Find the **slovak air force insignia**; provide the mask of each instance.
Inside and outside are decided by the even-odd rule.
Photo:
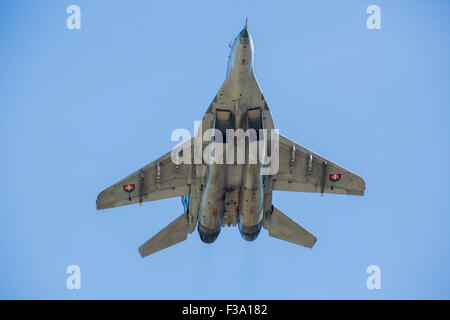
[[[135,184],[127,184],[123,185],[123,191],[127,192],[128,193],[132,193],[135,189]]]
[[[334,183],[337,182],[341,179],[342,174],[338,173],[332,173],[334,174],[329,174],[329,180]]]

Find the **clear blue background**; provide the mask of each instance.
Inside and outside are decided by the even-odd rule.
[[[450,205],[449,194],[450,128],[450,66],[450,1],[439,1],[109,1],[72,0],[68,1],[2,1],[0,5],[0,298],[76,299],[85,298],[218,298],[269,299],[330,298],[450,298]],[[95,199],[100,191],[170,150],[176,143],[169,140],[175,128],[193,129],[193,120],[200,120],[224,79],[230,40],[241,30],[247,15],[256,50],[255,71],[280,133],[364,177],[367,185],[365,197],[274,192],[274,204],[317,236],[319,241],[312,250],[271,238],[263,231],[256,242],[244,242],[236,228],[225,228],[213,246],[201,242],[196,231],[183,243],[142,260],[136,248],[183,212],[179,198],[96,212]],[[71,3],[81,6],[82,30],[66,29],[66,9]],[[73,264],[81,266],[81,290],[66,289],[66,267]],[[382,30],[368,30],[366,8],[373,3],[381,7]],[[381,266],[381,290],[366,289],[366,268],[373,264]]]

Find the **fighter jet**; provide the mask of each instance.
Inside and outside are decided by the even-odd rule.
[[[111,186],[99,194],[96,202],[97,210],[175,197],[181,197],[184,208],[183,213],[166,227],[139,247],[140,255],[144,257],[183,241],[197,228],[201,241],[212,244],[218,237],[222,227],[237,226],[243,239],[253,242],[258,236],[262,227],[267,230],[270,236],[309,248],[314,246],[316,237],[272,205],[272,194],[274,190],[333,194],[364,195],[365,181],[359,176],[281,135],[275,128],[271,113],[254,74],[254,45],[246,24],[232,43],[225,81],[209,106],[194,137],[184,142],[166,154]]]

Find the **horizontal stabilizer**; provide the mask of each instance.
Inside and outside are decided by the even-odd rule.
[[[182,215],[172,222],[158,233],[139,247],[139,251],[142,257],[144,257],[174,245],[185,240],[186,240],[188,232],[188,221],[187,214],[183,213]]]
[[[312,248],[317,240],[315,236],[302,227],[283,213],[274,207],[272,213],[270,217],[268,230],[270,236],[286,241],[310,248]]]

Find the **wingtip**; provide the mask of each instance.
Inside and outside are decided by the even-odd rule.
[[[317,241],[317,239],[314,235],[313,237],[313,241],[312,241],[310,246],[307,247],[310,248],[312,249],[316,243]]]
[[[102,192],[98,194],[96,201],[96,210],[103,210],[104,208],[104,206],[102,202],[102,196],[103,192]]]
[[[113,199],[113,194],[111,190],[111,188],[108,188],[99,193],[96,200],[96,209],[98,210],[102,210],[110,208],[117,206],[118,205],[114,205],[111,200]]]
[[[143,258],[145,257],[144,252],[143,246],[140,246],[138,249],[139,253],[142,259]]]
[[[360,176],[358,175],[359,180],[360,178],[361,188],[360,195],[363,196],[364,196],[366,188],[366,183],[364,179]]]

